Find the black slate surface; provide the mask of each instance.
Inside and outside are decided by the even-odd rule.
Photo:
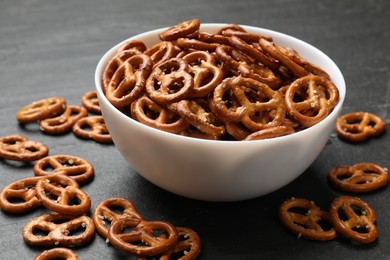
[[[83,157],[94,164],[96,172],[95,180],[82,188],[91,196],[93,207],[104,199],[114,196],[125,196],[132,200],[146,219],[168,220],[178,226],[190,226],[200,234],[203,243],[201,259],[390,259],[390,216],[389,205],[390,195],[389,188],[359,196],[371,204],[376,212],[380,238],[372,245],[358,245],[342,238],[327,242],[316,242],[299,239],[284,228],[277,219],[277,210],[280,203],[291,196],[312,199],[325,210],[334,198],[344,193],[331,189],[326,180],[326,172],[335,165],[370,161],[389,167],[389,133],[356,146],[342,141],[333,134],[320,156],[302,175],[289,185],[271,194],[251,200],[231,203],[215,203],[191,200],[171,194],[151,184],[138,175],[122,158],[113,145],[104,145],[78,139],[72,134],[56,137],[42,134],[36,125],[30,124],[24,127],[18,124],[15,118],[16,113],[21,107],[41,98],[58,95],[66,98],[69,104],[79,104],[82,93],[94,88],[93,76],[96,65],[102,54],[115,44],[131,36],[145,31],[167,26],[195,17],[204,22],[236,23],[262,27],[290,34],[314,45],[329,55],[338,65],[344,74],[347,85],[347,93],[343,113],[355,111],[368,111],[382,116],[389,124],[390,86],[390,28],[389,24],[390,2],[385,0],[310,1],[306,0],[248,1],[244,0],[208,1],[132,0],[97,1],[23,0],[7,1],[1,0],[0,5],[0,136],[16,133],[47,144],[51,154],[65,153]],[[26,245],[21,235],[21,229],[29,220],[44,213],[45,209],[38,209],[26,215],[14,216],[0,211],[0,259],[31,259],[43,249]],[[81,259],[132,259],[106,243],[97,234],[91,243],[75,250]],[[33,175],[32,164],[23,164],[0,160],[0,188],[16,180]]]

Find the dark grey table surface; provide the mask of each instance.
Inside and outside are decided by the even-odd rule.
[[[71,104],[79,104],[82,93],[94,88],[93,76],[96,65],[102,54],[115,44],[133,35],[149,30],[172,25],[196,16],[203,22],[236,23],[262,27],[290,34],[314,45],[329,55],[338,65],[344,74],[347,85],[347,95],[342,113],[357,111],[373,112],[381,116],[389,123],[390,117],[390,22],[390,1],[384,0],[311,1],[307,0],[248,1],[244,0],[212,1],[208,0],[186,1],[169,1],[125,0],[103,1],[18,0],[10,1],[0,0],[0,136],[16,133],[47,144],[51,154],[65,153],[80,156],[94,163],[96,174],[95,179],[83,188],[92,198],[92,207],[104,199],[115,196],[123,196],[132,200],[147,220],[157,219],[169,221],[178,226],[188,226],[196,230],[202,238],[202,259],[390,259],[390,193],[388,188],[359,196],[372,205],[376,212],[380,239],[369,245],[358,245],[342,238],[327,242],[315,242],[297,238],[283,227],[277,218],[277,210],[280,203],[291,196],[312,199],[325,210],[332,200],[342,194],[329,186],[326,180],[327,170],[336,165],[370,161],[389,167],[390,146],[388,133],[364,143],[355,145],[343,142],[333,133],[319,157],[302,175],[289,185],[271,194],[251,200],[229,203],[221,203],[197,201],[177,196],[152,185],[137,174],[122,158],[113,145],[104,145],[78,139],[72,134],[55,137],[43,134],[34,123],[23,127],[17,123],[15,115],[20,108],[35,100],[57,95],[64,97]],[[15,217],[0,210],[0,259],[31,259],[44,249],[25,245],[21,233],[22,227],[31,219],[44,213],[45,209],[38,209],[28,214]],[[81,259],[132,259],[106,243],[100,236],[96,235],[91,243],[75,250]],[[33,175],[32,164],[23,164],[0,160],[0,188],[16,180]]]

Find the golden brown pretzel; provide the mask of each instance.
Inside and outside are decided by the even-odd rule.
[[[69,215],[80,215],[86,213],[90,209],[91,205],[91,201],[87,193],[80,189],[76,181],[71,178],[67,176],[62,174],[56,175],[48,175],[43,177],[37,182],[36,187],[36,193],[43,206],[51,210],[62,214]]]
[[[82,98],[81,99],[82,105],[90,112],[96,114],[101,114],[101,110],[99,102],[97,97],[97,93],[96,90],[92,90],[94,91],[89,91],[83,94]]]
[[[27,244],[35,246],[71,246],[73,247],[82,245],[91,240],[94,235],[95,228],[92,220],[87,216],[80,216],[76,217],[57,213],[49,213],[40,216],[32,220],[23,227],[22,234],[24,239]],[[83,230],[82,232],[72,233],[76,230]]]
[[[278,68],[279,64],[272,58],[268,56],[260,50],[249,44],[240,38],[236,36],[233,36],[229,37],[229,42],[235,47],[244,53],[253,58],[257,61],[268,67],[272,69],[274,69]]]
[[[370,205],[359,198],[344,195],[337,198],[331,203],[330,215],[334,228],[340,233],[350,239],[357,241],[361,243],[366,244],[374,242],[377,238],[378,232],[377,228],[375,224],[376,219],[376,215],[373,209]]]
[[[143,257],[157,255],[166,251],[173,247],[178,242],[178,231],[173,225],[167,222],[159,221],[148,221],[132,218],[119,218],[110,225],[108,236],[110,243],[117,248],[127,253]],[[122,230],[127,230],[130,229],[127,233]],[[166,235],[166,238],[162,237]]]
[[[192,19],[185,21],[168,28],[161,33],[159,34],[159,38],[163,41],[172,41],[177,39],[194,33],[199,30],[200,24],[200,20],[198,19]]]
[[[228,24],[220,28],[216,33],[218,35],[224,34],[224,32],[228,30],[242,32],[247,32],[243,27],[237,24],[231,23],[233,24]]]
[[[154,63],[154,67],[155,67],[164,62],[172,58],[176,57],[176,56],[180,51],[172,42],[168,41],[164,41],[157,43],[149,48],[143,53],[147,55],[152,59]]]
[[[177,243],[171,248],[165,252],[159,254],[157,258],[160,260],[169,260],[173,258],[183,260],[196,260],[199,255],[201,251],[201,241],[199,235],[193,230],[189,228],[185,227],[177,227],[179,235],[179,239]],[[146,260],[146,258],[142,257],[137,257],[136,260]]]
[[[0,158],[11,160],[20,161],[34,161],[44,157],[48,154],[49,148],[44,144],[40,142],[30,140],[26,137],[19,135],[16,134],[0,137]]]
[[[196,51],[197,50],[212,52],[215,51],[215,50],[218,45],[219,44],[213,43],[209,43],[196,39],[184,38],[180,38],[176,40],[176,45],[183,49],[184,50],[188,50],[188,51],[192,50]]]
[[[169,107],[176,111],[187,121],[192,125],[197,128],[200,132],[217,136],[222,136],[225,132],[225,128],[221,121],[211,112],[209,107],[208,102],[202,99],[195,99],[193,100],[182,100],[179,102],[173,104]]]
[[[133,118],[142,123],[151,127],[164,131],[174,133],[178,133],[188,128],[190,124],[177,113],[166,108],[156,103],[148,97],[144,95],[132,103],[131,108],[131,114]]]
[[[183,253],[182,254],[181,260],[193,260],[197,258],[201,251],[201,241],[199,235],[193,230],[189,228],[185,227],[177,227],[179,234],[179,240],[173,248],[162,254],[159,260],[169,260],[173,254]]]
[[[285,201],[280,205],[279,210],[279,217],[284,226],[299,237],[302,237],[311,240],[315,240],[324,241],[331,240],[337,237],[337,232],[332,226],[330,222],[330,217],[328,212],[322,210],[311,201],[305,199],[299,198],[292,198]],[[330,224],[331,225],[322,225],[323,222]]]
[[[102,81],[102,89],[105,94],[107,89],[107,88],[110,81],[111,81],[112,77],[119,67],[127,60],[133,56],[136,55],[143,54],[138,49],[134,48],[130,49],[129,49],[118,52],[110,59],[105,68],[103,72]]]
[[[257,140],[259,140],[273,138],[288,135],[294,133],[295,131],[293,127],[284,125],[279,125],[281,126],[276,126],[260,130],[256,132],[254,132],[250,134],[243,139],[244,141]]]
[[[108,230],[111,224],[115,221],[120,218],[128,218],[143,219],[143,217],[137,212],[136,208],[132,202],[125,198],[118,197],[114,197],[105,200],[99,203],[95,208],[93,214],[93,219],[96,229],[99,233],[99,234],[105,238],[107,238],[108,234]],[[121,212],[114,211],[118,208],[121,208]]]
[[[189,71],[193,77],[194,85],[192,90],[188,97],[193,98],[198,98],[205,97],[215,89],[217,85],[221,83],[223,78],[223,73],[221,69],[215,64],[215,60],[212,55],[205,51],[197,51],[185,55],[182,59],[189,64]]]
[[[82,107],[83,106],[68,105],[63,113],[55,117],[49,118],[44,119],[39,122],[40,128],[45,133],[54,135],[63,134],[72,130],[73,125],[80,119],[87,116],[88,112],[86,108]]]
[[[147,48],[146,45],[142,41],[134,39],[135,40],[131,40],[123,44],[117,51],[118,52],[119,52],[131,49],[136,49],[140,51],[140,52],[144,52]]]
[[[4,187],[0,194],[0,208],[5,211],[11,213],[16,214],[25,213],[35,208],[40,206],[41,204],[40,200],[36,197],[36,191],[35,187],[40,177],[30,177],[24,178],[16,181]],[[14,202],[15,199],[20,199],[24,202]]]
[[[79,260],[79,258],[77,254],[72,250],[67,248],[51,248],[53,249],[49,249],[42,252],[36,256],[35,256],[34,260],[53,260],[57,259],[72,260]]]
[[[214,64],[216,64],[215,56],[214,55],[206,51],[198,50],[193,52],[185,53],[181,58],[191,66],[199,66],[204,62],[208,62]]]
[[[364,112],[352,112],[344,115],[338,118],[336,125],[336,131],[339,136],[344,139],[350,142],[362,142],[372,137],[382,134],[385,129],[385,121],[380,117],[372,113]]]
[[[100,116],[89,116],[82,118],[76,122],[73,126],[72,130],[74,134],[81,138],[86,139],[92,139],[97,142],[102,143],[112,143],[112,139],[109,133],[103,117],[104,116],[98,115]]]
[[[146,83],[146,91],[148,95],[151,99],[157,103],[162,104],[166,104],[175,102],[188,97],[192,90],[194,85],[194,81],[190,73],[188,64],[184,60],[177,58],[173,58],[166,61],[154,68],[148,79]]]
[[[285,101],[288,115],[305,127],[313,126],[322,120],[330,113],[337,103],[339,98],[339,92],[336,86],[329,80],[323,77],[314,75],[302,77],[296,80],[287,88],[285,96]]]
[[[198,39],[201,41],[209,43],[214,43],[226,45],[230,45],[229,38],[229,37],[218,34],[214,34],[202,31],[199,31],[198,35]]]
[[[229,37],[234,36],[241,38],[243,40],[248,43],[258,43],[259,40],[263,38],[269,41],[271,41],[273,40],[271,36],[266,35],[262,35],[253,33],[246,32],[245,30],[243,31],[238,30],[229,28],[229,29],[224,30],[222,33],[222,35]]]
[[[41,100],[35,101],[19,110],[16,116],[17,120],[22,123],[26,123],[33,122],[41,120],[61,114],[65,110],[66,106],[66,100],[61,97],[52,97],[46,98]]]
[[[241,64],[240,68],[239,66],[239,71],[243,76],[251,78],[259,81],[266,84],[270,87],[275,90],[279,88],[282,82],[279,76],[274,73],[271,69],[261,64],[255,62],[253,63],[245,64]]]
[[[297,51],[287,47],[284,47],[278,44],[277,48],[287,56],[294,62],[302,67],[311,74],[321,76],[330,79],[330,75],[321,68],[311,63],[305,59],[301,56],[299,54]]]
[[[260,64],[253,58],[242,52],[241,50],[228,46],[221,45],[216,48],[216,56],[225,64],[229,67],[233,75],[239,75],[257,80],[270,86],[271,88],[276,89],[280,86],[281,82],[280,78],[274,74],[272,70],[264,65]]]
[[[355,193],[368,192],[384,187],[388,184],[388,174],[387,169],[377,164],[368,162],[363,162],[350,166],[337,166],[331,169],[328,175],[328,180],[337,188],[341,190]]]
[[[239,141],[243,140],[251,134],[252,132],[243,125],[242,122],[240,122],[226,121],[225,124],[226,132],[232,137],[236,140],[240,140]]]
[[[179,135],[195,138],[213,140],[220,140],[221,138],[221,136],[219,136],[202,132],[194,126],[190,125],[188,128],[180,132],[179,131]]]
[[[75,180],[80,185],[85,183],[91,180],[94,176],[94,168],[92,164],[83,158],[71,155],[60,154],[58,155],[50,155],[43,158],[37,161],[34,165],[33,170],[36,176],[45,176],[55,174],[63,174],[68,176]]]
[[[241,120],[245,113],[247,113],[250,107],[243,107],[239,102],[232,91],[231,91],[233,87],[237,86],[237,82],[241,81],[242,77],[240,76],[238,77],[233,77],[224,79],[220,85],[219,84],[215,90],[214,89],[212,101],[210,101],[210,107],[214,113],[218,116],[224,121],[233,121],[237,122]],[[226,96],[225,93],[229,93]]]
[[[269,41],[263,38],[259,39],[259,43],[262,49],[270,56],[277,60],[286,67],[287,67],[292,74],[297,78],[303,77],[309,75],[308,71],[307,71],[301,66],[296,63],[292,60],[286,55],[276,46],[274,42]]]
[[[251,63],[251,59],[245,54],[241,52],[241,51],[230,46],[225,45],[221,45],[217,47],[215,51],[216,57],[229,67],[230,72],[234,75],[238,75],[240,72],[242,66],[247,66],[249,62],[250,63]]]
[[[146,79],[149,75],[152,69],[153,62],[149,56],[143,54],[139,54],[133,56],[128,59],[116,70],[111,79],[106,89],[106,96],[109,101],[116,107],[121,108],[125,107],[129,105],[136,99],[141,96],[144,90],[145,86]]]
[[[265,84],[255,80],[239,76],[226,79],[214,90],[213,100],[215,109],[218,110],[218,114],[224,117],[228,121],[240,121],[248,128],[253,131],[257,131],[266,128],[279,125],[283,122],[285,114],[285,109],[282,96],[279,92],[273,90]],[[268,118],[264,121],[255,119],[257,114],[267,114],[274,110],[276,113],[273,118]],[[232,103],[232,100],[225,100],[226,92],[230,91],[236,105],[227,107],[227,103]]]
[[[241,121],[247,128],[254,132],[257,131],[272,127],[279,126],[283,123],[285,119],[286,109],[284,104],[283,97],[278,91],[274,91],[266,85],[255,81],[247,81],[242,86],[233,88],[233,92],[240,104],[244,106],[254,106],[242,117]]]

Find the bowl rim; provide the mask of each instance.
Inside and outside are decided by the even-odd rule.
[[[335,68],[337,72],[329,74],[339,74],[339,79],[340,83],[336,86],[339,91],[339,98],[338,102],[331,112],[322,120],[318,123],[310,127],[288,135],[266,139],[245,141],[231,140],[215,140],[189,137],[159,130],[137,121],[123,113],[109,102],[102,90],[101,81],[104,66],[113,55],[116,50],[125,43],[131,40],[158,34],[170,27],[159,28],[147,31],[134,35],[123,40],[116,44],[105,52],[98,62],[94,74],[95,87],[98,96],[99,102],[105,102],[111,110],[125,120],[142,128],[144,128],[145,131],[175,139],[188,142],[203,143],[218,143],[222,145],[229,144],[229,145],[250,144],[256,145],[260,143],[266,143],[278,142],[282,140],[293,139],[302,135],[309,131],[313,131],[324,126],[329,121],[340,112],[346,96],[346,86],[345,79],[340,69],[334,61],[326,54],[319,49],[309,43],[288,34],[265,28],[248,25],[238,24],[250,32],[253,31],[260,31],[265,34],[271,34],[272,37],[281,37],[297,43],[317,52],[325,58],[329,64]],[[227,23],[202,23],[199,29],[208,29],[212,28],[217,29],[229,24]],[[104,116],[103,110],[102,112],[103,118]]]

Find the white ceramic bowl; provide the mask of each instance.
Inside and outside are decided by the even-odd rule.
[[[142,124],[128,117],[115,108],[104,95],[101,86],[102,73],[106,64],[119,46],[130,39],[139,39],[149,46],[159,41],[157,36],[164,28],[143,33],[130,38],[116,45],[103,56],[97,66],[95,76],[95,83],[101,110],[110,133],[117,148],[133,169],[150,182],[170,192],[190,198],[211,201],[234,201],[254,198],[274,191],[288,184],[295,179],[309,167],[317,157],[326,143],[338,117],[346,94],[345,82],[342,73],[334,62],[325,54],[311,45],[288,35],[273,31],[249,26],[243,26],[247,31],[272,36],[276,43],[295,49],[306,59],[321,67],[330,74],[332,80],[339,89],[340,98],[338,103],[331,114],[319,123],[305,130],[287,136],[270,139],[253,141],[216,141],[191,138],[160,131]],[[202,24],[201,30],[214,33],[225,24]]]

